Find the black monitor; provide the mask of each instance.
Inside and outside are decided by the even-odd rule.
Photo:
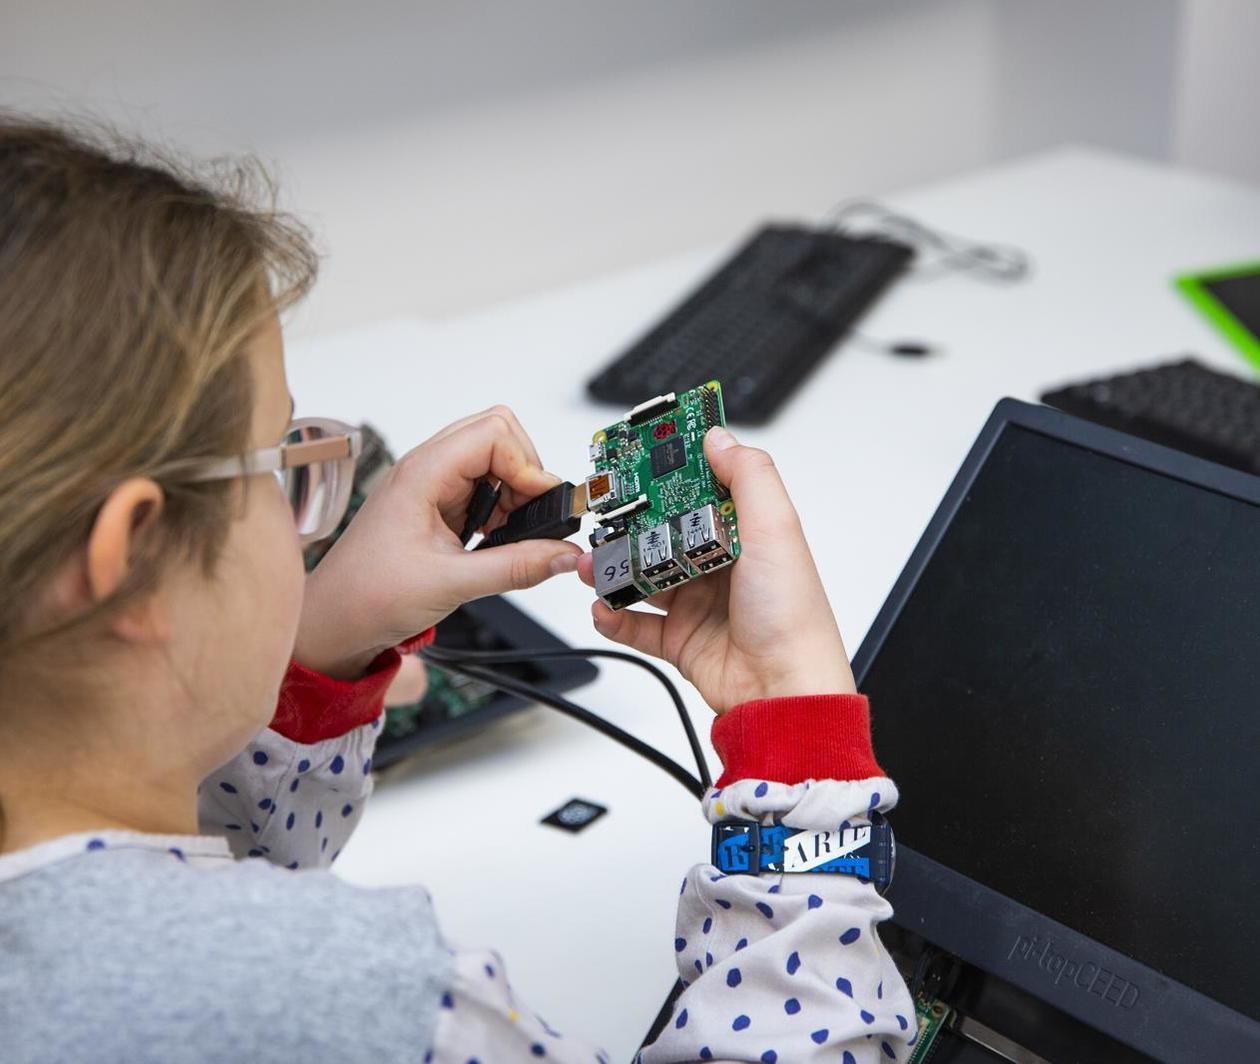
[[[1126,1045],[1165,1060],[1260,1060],[1260,480],[1045,408],[1004,400],[991,416],[853,661],[859,687],[871,697],[876,753],[903,796],[893,819],[900,846],[891,897],[898,925]]]

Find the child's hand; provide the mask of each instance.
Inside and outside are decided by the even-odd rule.
[[[400,459],[308,579],[294,657],[308,667],[338,678],[354,678],[378,653],[439,622],[461,604],[480,597],[533,586],[559,572],[572,571],[582,551],[576,545],[556,540],[532,540],[470,553],[458,540],[475,483],[484,475],[502,482],[501,498],[487,528],[501,524],[507,513],[560,481],[543,470],[533,444],[509,408],[498,406],[450,425]]]
[[[592,607],[595,628],[609,639],[673,663],[719,714],[738,703],[755,698],[811,694],[852,693],[855,688],[845,648],[796,514],[771,458],[765,452],[739,445],[727,430],[714,427],[704,439],[705,453],[718,478],[729,487],[738,512],[741,555],[734,565],[653,596],[647,602],[664,613],[643,609],[612,610],[597,600]],[[579,565],[579,576],[593,587],[592,555],[586,554]]]

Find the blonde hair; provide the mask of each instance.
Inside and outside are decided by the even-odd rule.
[[[197,170],[110,132],[0,115],[0,691],[31,658],[33,644],[64,634],[152,587],[171,558],[196,558],[211,573],[234,513],[233,483],[182,483],[179,474],[198,458],[239,454],[247,448],[252,414],[251,368],[244,355],[248,342],[268,316],[305,295],[316,274],[317,260],[304,227],[276,210],[274,186],[256,161],[240,160]],[[164,488],[165,505],[126,584],[110,601],[84,615],[34,626],[30,607],[50,578],[85,542],[100,506],[119,483],[132,476],[149,476]]]

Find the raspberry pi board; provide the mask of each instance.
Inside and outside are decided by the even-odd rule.
[[[587,505],[602,521],[591,535],[596,593],[610,608],[619,609],[735,562],[740,550],[735,508],[726,487],[717,480],[703,452],[703,438],[710,427],[725,424],[720,384],[714,380],[683,393],[660,396],[633,408],[622,420],[595,433],[589,452],[596,471],[586,478]]]

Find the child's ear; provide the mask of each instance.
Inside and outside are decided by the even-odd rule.
[[[102,602],[119,590],[143,555],[143,539],[152,531],[162,512],[164,495],[159,485],[147,478],[135,477],[124,481],[113,490],[99,511],[88,539],[84,575],[90,606]],[[151,642],[163,640],[166,626],[161,620],[154,596],[146,596],[144,600],[124,608],[110,618],[109,625],[114,634],[129,641]]]

